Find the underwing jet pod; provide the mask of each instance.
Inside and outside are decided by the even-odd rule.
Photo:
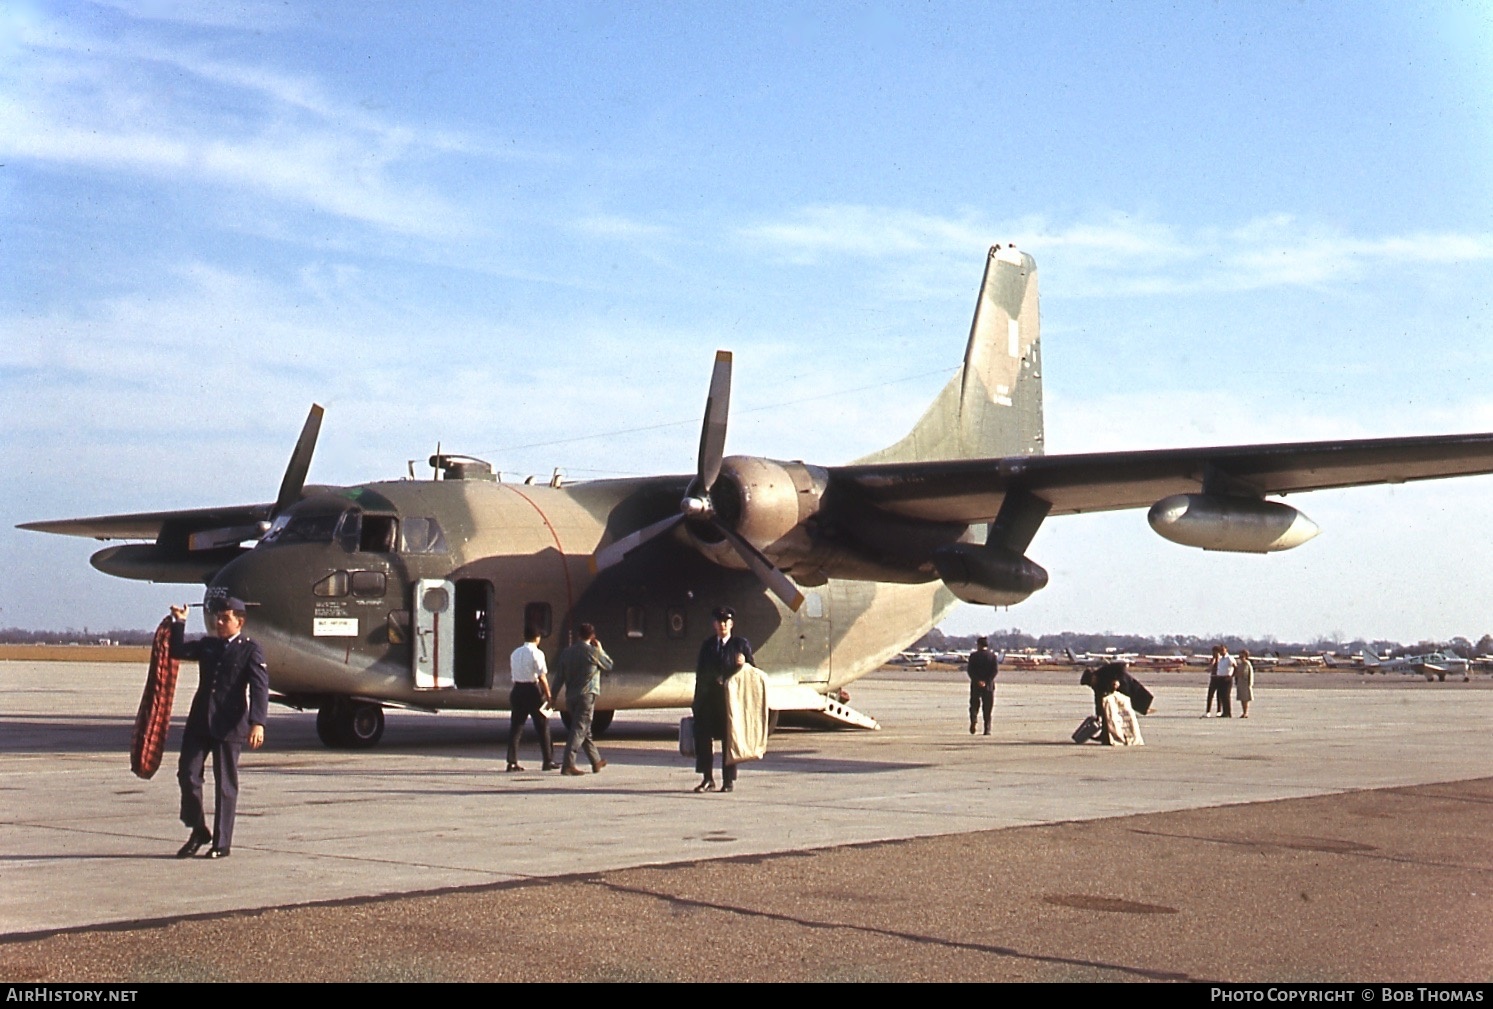
[[[1250,497],[1223,497],[1204,494],[1181,494],[1170,496],[1156,503],[1148,512],[1148,522],[1158,534],[1174,542],[1207,550],[1262,553],[1291,549],[1316,536],[1320,530],[1310,519],[1289,505]]]
[[[713,606],[732,605],[769,678],[769,706],[852,724],[875,725],[841,701],[841,688],[895,656],[963,601],[985,605],[1014,605],[1047,585],[1047,572],[1026,554],[1041,525],[1051,517],[1094,511],[1149,508],[1151,525],[1170,540],[1202,549],[1265,552],[1297,546],[1316,532],[1308,519],[1272,497],[1305,491],[1493,472],[1493,435],[1483,434],[1045,456],[1037,272],[1033,258],[1008,245],[990,249],[961,368],[905,438],[846,466],[725,454],[732,355],[716,355],[694,473],[545,486],[504,483],[480,460],[439,454],[431,459],[439,478],[334,487],[306,485],[322,412],[313,407],[273,503],[27,523],[22,529],[126,542],[95,553],[92,564],[111,576],[205,585],[208,598],[232,595],[253,604],[252,631],[267,651],[274,694],[287,705],[318,711],[317,728],[329,746],[369,746],[383,733],[383,708],[505,709],[511,684],[506,660],[528,626],[538,627],[550,662],[581,621],[593,623],[615,660],[594,724],[603,730],[617,709],[689,706],[694,664]]]

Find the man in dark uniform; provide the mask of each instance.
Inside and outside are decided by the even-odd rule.
[[[967,674],[970,680],[969,721],[969,734],[975,734],[979,712],[983,711],[984,735],[991,735],[991,723],[995,692],[995,679],[998,674],[998,661],[994,653],[990,650],[987,637],[981,635],[977,640],[977,649],[968,657]]]
[[[723,606],[713,612],[714,634],[703,642],[698,656],[692,708],[697,771],[703,779],[693,790],[698,793],[712,791],[716,788],[713,772],[713,739],[724,739],[726,730],[726,681],[748,663],[755,665],[751,643],[744,637],[733,635],[734,610]],[[722,743],[722,791],[733,791],[737,773],[737,765],[725,763],[725,747]]]
[[[244,742],[253,750],[263,746],[268,705],[268,675],[263,648],[242,633],[245,620],[245,603],[232,597],[211,602],[214,635],[189,642],[184,640],[185,606],[173,606],[170,645],[171,659],[196,659],[199,664],[199,683],[185,727],[178,776],[181,789],[181,820],[192,832],[176,857],[188,858],[211,841],[207,858],[226,858],[231,852],[238,791],[238,761]],[[216,793],[213,831],[206,828],[202,799],[204,768],[211,753]]]

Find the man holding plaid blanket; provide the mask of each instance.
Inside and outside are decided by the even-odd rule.
[[[173,606],[170,645],[171,659],[196,659],[199,664],[199,683],[185,727],[178,777],[181,788],[181,819],[192,832],[176,857],[189,857],[211,841],[208,858],[226,858],[231,851],[238,790],[238,761],[244,742],[253,750],[263,746],[268,705],[268,672],[262,647],[244,635],[245,603],[232,597],[210,602],[214,635],[189,642],[184,640],[185,606]],[[216,796],[213,832],[207,830],[202,800],[203,775],[208,754],[212,754]]]

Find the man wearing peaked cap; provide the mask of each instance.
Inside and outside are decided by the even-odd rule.
[[[199,664],[199,682],[186,723],[178,774],[181,791],[181,820],[192,832],[176,857],[189,857],[211,841],[208,858],[226,858],[231,852],[238,793],[238,761],[244,743],[255,749],[263,746],[268,705],[268,673],[262,646],[243,634],[246,606],[241,600],[230,597],[208,602],[213,635],[188,642],[184,640],[185,605],[171,607],[170,655],[174,659],[196,659]],[[207,831],[202,799],[204,769],[209,753],[212,757],[216,796],[213,831]]]
[[[750,640],[733,633],[735,614],[733,608],[722,606],[713,611],[713,634],[703,642],[698,655],[692,709],[697,772],[703,776],[693,792],[713,792],[716,788],[713,769],[713,739],[722,739],[722,792],[734,791],[738,767],[726,762],[725,738],[727,730],[726,680],[735,675],[747,664],[756,664]]]

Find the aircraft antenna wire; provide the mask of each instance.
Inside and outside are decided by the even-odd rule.
[[[698,417],[631,428],[600,432],[541,442],[506,446],[484,450],[483,456],[498,456],[503,453],[555,446],[658,430],[687,425],[699,425]],[[778,401],[761,406],[734,410],[734,414],[762,412],[857,393],[876,390],[936,375],[949,375],[959,369],[945,367],[883,382],[822,393],[791,400]]]

